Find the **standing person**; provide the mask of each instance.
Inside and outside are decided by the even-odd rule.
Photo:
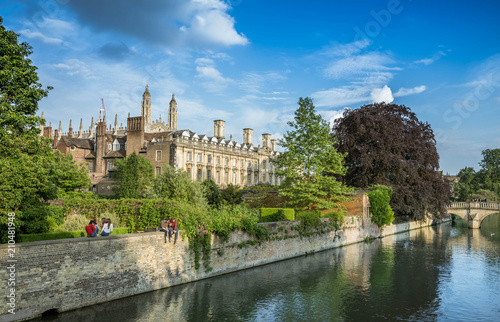
[[[159,226],[160,230],[161,231],[165,233],[165,243],[169,242],[168,241],[168,237],[169,227],[170,220],[168,216],[167,218],[161,221]]]
[[[169,235],[168,233],[169,243],[171,240],[172,232],[175,231],[174,245],[176,243],[178,236],[178,230],[177,223],[176,219],[171,219],[169,222]]]
[[[113,229],[113,225],[110,218],[107,218],[105,223],[103,225],[101,229],[101,236],[108,236],[112,233]]]
[[[89,225],[85,226],[85,229],[87,233],[87,237],[96,237],[98,232],[98,228],[96,226],[96,222],[93,220],[92,219],[89,223]]]

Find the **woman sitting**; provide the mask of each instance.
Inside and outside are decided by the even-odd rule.
[[[112,225],[111,221],[109,217],[103,225],[101,229],[101,236],[108,236],[112,233],[113,229],[113,223]]]

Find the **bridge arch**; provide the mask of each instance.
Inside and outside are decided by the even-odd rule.
[[[469,228],[479,229],[483,220],[490,215],[500,213],[500,203],[482,202],[454,202],[447,208],[447,212],[451,214],[455,214],[466,221]]]

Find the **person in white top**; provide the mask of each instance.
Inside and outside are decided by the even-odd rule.
[[[113,223],[112,225],[110,218],[106,219],[106,223],[104,223],[101,229],[101,236],[108,236],[112,233],[113,229]]]

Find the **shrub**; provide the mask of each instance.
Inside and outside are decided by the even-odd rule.
[[[60,207],[54,206],[43,205],[38,207],[32,208],[27,209],[22,212],[19,212],[19,231],[26,234],[39,233],[53,232],[58,230],[59,226],[64,223],[64,215],[63,211]]]
[[[375,223],[380,227],[391,224],[394,219],[394,213],[392,209],[389,204],[392,193],[392,188],[385,186],[377,185],[379,186],[372,187],[373,191],[372,191],[367,194],[369,198],[370,204],[370,210],[372,214],[371,221]]]
[[[306,231],[313,228],[317,228],[321,223],[321,211],[319,210],[304,210],[306,211],[301,211],[297,212],[296,218],[301,221],[301,224],[304,231]]]
[[[261,208],[260,211],[260,222],[274,222],[286,220],[295,220],[295,213],[294,209],[286,208]]]
[[[66,232],[76,231],[80,230],[90,223],[88,218],[82,215],[70,215],[66,220],[63,225],[63,230]]]
[[[341,212],[335,211],[329,211],[323,215],[323,217],[328,218],[329,218],[332,224],[338,229],[338,227],[344,223],[345,218],[345,214]]]
[[[114,229],[117,228],[122,227],[120,220],[120,218],[114,213],[112,213],[108,211],[105,211],[107,212],[98,215],[96,219],[99,226],[101,228],[102,218],[110,219]]]
[[[221,197],[227,204],[232,205],[237,205],[242,203],[243,202],[242,195],[243,197],[243,192],[239,187],[235,185],[229,184],[221,193]]]

